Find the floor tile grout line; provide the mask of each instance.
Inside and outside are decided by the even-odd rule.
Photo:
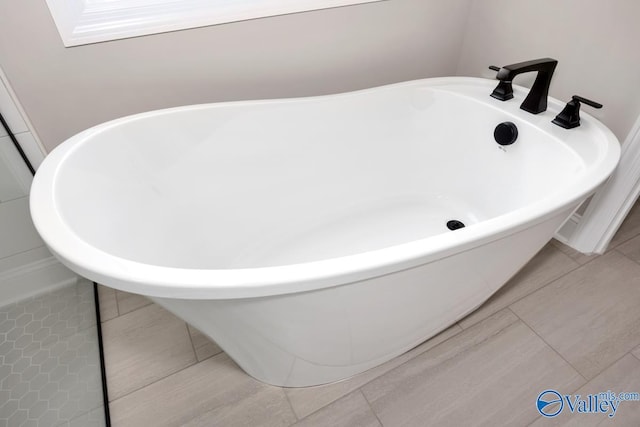
[[[511,302],[506,306],[501,308],[494,312],[487,315],[487,317],[480,319],[476,322],[464,327],[460,323],[464,318],[455,323],[459,325],[464,330],[474,326],[483,321],[502,310],[506,308],[510,308],[514,304],[531,295],[545,288],[555,282],[574,272],[587,264],[582,265],[573,259],[571,260],[578,265],[573,268],[563,273],[559,276],[552,279],[548,282],[517,299]],[[472,312],[468,314],[465,318],[470,316],[474,313],[482,308],[486,304],[490,301],[488,300]],[[495,292],[492,296],[501,290],[506,284]]]
[[[364,392],[363,393],[362,387],[361,387],[356,390],[362,395],[369,408],[379,423],[380,425],[384,427],[384,425],[380,419],[378,415],[372,406],[371,403]]]
[[[139,391],[158,382],[168,378],[181,372],[187,369],[204,362],[199,362],[196,358],[194,363],[185,366],[176,371],[169,374],[161,378],[159,378],[145,385],[131,391],[123,395],[108,401],[109,405],[131,394]],[[105,363],[107,369],[108,371],[108,364],[109,363]],[[225,353],[220,353],[223,354]],[[105,361],[106,362],[106,358]]]
[[[629,355],[633,357],[635,357],[632,352],[633,352],[633,348],[620,357],[607,366],[595,375],[594,376],[590,381],[591,381],[599,376],[614,365],[621,361],[621,360]],[[575,391],[578,389],[574,390]]]
[[[585,263],[581,264],[577,267],[571,270],[552,280],[548,283],[532,292],[516,300],[509,304],[506,308],[508,308],[530,328],[537,335],[542,339],[532,327],[525,321],[519,317],[515,311],[511,310],[511,306],[515,304],[521,300],[543,289],[557,281],[585,266],[597,259],[599,259],[613,252],[638,265],[640,265],[640,262],[636,261],[622,253],[617,247],[621,245],[617,245],[616,247],[606,251],[604,254],[597,256]],[[582,377],[586,379],[576,368],[563,357],[563,359],[573,367]],[[557,353],[556,349],[548,343],[543,339],[544,342],[552,348]],[[596,376],[606,369],[612,365],[605,368],[601,371],[596,374]],[[630,240],[636,237],[640,236],[640,233],[632,238],[628,240]],[[628,352],[633,352],[633,349]],[[573,261],[577,263],[574,259]],[[472,326],[476,324],[475,322]],[[636,356],[632,354],[634,357]],[[638,359],[640,360],[640,356]]]
[[[108,299],[108,296],[105,296],[104,291],[99,290],[102,288],[105,288],[113,291],[113,300],[115,304],[115,313],[115,317],[105,318],[101,312],[101,323],[105,323],[104,322],[120,316],[119,311],[118,303],[116,294],[115,289],[107,287],[103,285],[98,284],[98,296],[100,301],[100,305],[101,309],[106,306],[106,299]]]
[[[434,346],[424,350],[391,369],[371,379],[357,388],[345,394],[340,396],[323,406],[317,409],[303,418],[304,419],[320,411],[335,402],[355,391],[360,391],[379,421],[381,422],[371,406],[362,389],[373,381],[399,368],[407,363],[424,354],[428,351],[430,351],[436,348],[457,336],[462,332],[467,330],[462,328],[450,337]],[[514,314],[516,320],[506,325],[488,336],[483,340],[475,344],[473,347],[480,345],[495,336],[501,333],[506,329],[520,320],[520,318]],[[502,309],[477,323],[471,326],[474,326],[484,321],[501,311],[510,310],[506,307]],[[456,323],[450,326],[458,324]]]
[[[340,396],[302,418],[303,419],[323,409],[347,395],[357,390],[360,390],[373,381],[403,366],[418,357],[440,346],[467,330],[462,328],[454,334],[436,345],[416,354],[402,363],[387,371],[371,379],[357,388],[345,394]],[[499,334],[507,328],[520,320],[518,316],[514,314],[517,319],[491,334],[481,341],[472,346],[475,347],[481,344]],[[472,327],[484,321],[498,313],[507,310],[512,311],[507,307],[506,307],[493,314],[471,326]],[[457,324],[456,322],[449,327]],[[421,344],[413,348],[418,347]],[[401,356],[395,356],[400,358]]]
[[[638,212],[635,211],[637,202],[631,206],[631,207],[627,213],[623,221],[623,224],[620,225],[620,228],[622,228],[622,225],[633,216],[640,215],[640,211]],[[640,229],[637,233],[633,234],[630,238],[618,243],[616,247],[638,236],[640,236]],[[620,231],[619,229],[616,231],[616,235]],[[615,238],[615,233],[614,236]]]
[[[513,310],[509,307],[507,308],[529,329],[546,345],[576,372],[584,382],[577,388],[581,387],[589,381],[578,369],[563,356],[559,353],[557,349],[556,349],[534,330],[534,328],[530,325],[523,319]]]
[[[616,252],[618,254],[622,256],[628,260],[633,262],[638,265],[640,265],[640,261],[638,261],[628,256],[616,248],[617,249],[613,249],[612,252]]]
[[[382,427],[383,425],[377,414],[373,409],[371,405],[366,396],[362,390],[362,388],[365,384],[364,385],[349,392],[332,401],[310,413],[301,418],[294,412],[295,417],[296,415],[297,421],[291,425],[294,425],[298,422],[303,421],[311,417],[316,414],[325,409],[332,404],[356,392],[361,394],[368,406],[370,410],[378,421]],[[286,393],[285,395],[289,401],[289,399]]]
[[[367,385],[373,381],[400,367],[409,362],[415,358],[425,353],[430,350],[435,348],[441,345],[460,334],[465,330],[461,328],[457,332],[450,337],[434,346],[416,354],[402,363],[396,366],[388,371],[384,372],[377,376],[372,378],[355,389],[350,391],[345,394],[339,396],[322,406],[300,419],[300,421],[316,413],[351,393],[357,390],[360,390]],[[414,349],[412,348],[406,352],[396,357],[398,358]],[[422,343],[418,344],[415,348],[418,347],[429,340],[429,338]],[[450,327],[454,325],[453,323]]]
[[[523,319],[519,316],[509,307],[513,314],[517,316],[520,320],[524,324],[537,336],[550,348],[563,360],[578,373],[578,374],[585,382],[577,387],[570,391],[570,394],[575,394],[575,392],[603,373],[605,371],[617,363],[623,358],[630,354],[633,356],[633,350],[628,351],[628,352],[605,367],[599,372],[590,379],[588,379],[572,364],[565,358],[550,344],[545,340]],[[540,417],[538,417],[533,421],[526,426],[529,427],[536,423]]]
[[[607,253],[611,252],[615,252],[619,255],[628,260],[640,266],[640,262],[633,259],[628,256],[622,252],[617,248],[621,245],[617,245],[617,246],[609,251],[607,251]],[[624,357],[628,354],[630,354],[634,357],[635,357],[639,360],[640,360],[640,356],[637,356],[633,353],[636,347],[632,348],[634,349],[629,350],[629,352],[624,355],[609,366],[606,367],[603,371],[598,373],[596,376],[601,374],[604,371]],[[632,239],[636,237],[640,236],[640,232],[638,235],[632,238]]]
[[[610,246],[606,249],[609,250],[617,250],[618,247],[622,245],[639,236],[640,236],[640,232],[637,233],[627,239],[624,240],[616,243],[615,245],[611,246],[611,242],[610,241]]]
[[[603,372],[611,367],[617,363],[623,358],[630,354],[633,356],[632,351],[630,351],[605,368],[599,373],[593,377],[593,378],[582,385],[573,390],[572,389],[570,394],[575,395],[578,390],[603,373]],[[538,420],[542,418],[540,414],[533,422],[527,425],[527,427],[530,427],[534,425]]]
[[[146,298],[148,302],[145,304],[135,308],[135,309],[119,314],[118,318],[119,317],[123,316],[149,306],[149,305],[156,304],[151,300],[146,297],[146,296],[139,294],[131,294],[133,295],[137,295],[142,296]],[[116,300],[118,304],[118,312],[120,313],[119,301],[116,296]],[[121,291],[119,292],[123,292],[125,291]]]
[[[115,288],[111,288],[114,292],[114,300],[115,298],[117,316],[114,318],[117,318],[123,315],[120,311],[118,296],[118,292]]]
[[[105,302],[105,297],[100,296],[100,292],[99,294],[100,306],[100,312],[101,324],[102,324],[106,321],[118,317],[117,302],[116,305],[116,316],[112,317],[110,317],[106,316],[106,313],[102,310],[106,310],[104,308],[107,304],[106,300]]]
[[[122,314],[120,312],[119,302],[118,301],[116,292],[114,292],[114,296],[116,308],[116,316],[109,320],[115,319],[120,317],[124,314]]]
[[[613,247],[607,247],[607,248],[604,253],[600,254],[594,253],[590,255],[585,254],[576,250],[565,244],[561,242],[558,242],[561,244],[585,256],[590,257],[588,260],[583,263],[578,262],[575,258],[571,257],[572,256],[568,254],[563,251],[558,247],[554,245],[559,250],[581,266],[584,266],[603,256],[604,256],[610,252],[611,250],[615,250],[615,248]]]
[[[583,266],[604,255],[605,254],[597,254],[587,255],[574,249],[567,245],[561,242],[558,243],[569,248],[584,256],[590,257],[588,260],[582,263],[580,262],[575,258],[569,254],[565,252],[559,247],[555,244],[551,243],[551,245],[560,251],[565,255],[567,256],[573,261],[577,263],[581,266]]]
[[[301,421],[301,419],[296,412],[291,402],[287,393],[286,392],[284,387],[280,387],[285,398],[296,420],[296,421],[290,424],[291,427],[300,421]]]
[[[520,320],[517,316],[513,316],[516,318],[514,320],[506,324],[502,327],[491,332],[484,338],[469,347],[465,347],[461,352],[455,354],[454,357],[459,357],[457,356],[463,355],[472,350],[492,339],[498,336],[503,334],[505,330],[509,328],[515,324]],[[501,312],[506,311],[510,311],[507,306],[496,312],[479,322],[473,325],[467,329],[463,329],[463,331],[466,331],[472,327],[476,326]]]
[[[100,403],[99,405],[86,411],[84,411],[70,419],[61,422],[61,423],[56,425],[55,427],[60,427],[68,425],[73,421],[85,415],[87,415],[96,410],[100,409],[103,405],[103,403]]]
[[[530,427],[534,425],[534,424],[540,419],[544,417],[541,415],[537,415],[537,416],[529,425],[528,423],[526,427]]]
[[[200,362],[197,353],[190,330],[188,323],[183,321],[184,322],[191,345],[192,350],[194,355],[195,360],[198,362]]]
[[[220,351],[214,354],[212,354],[206,357],[201,360],[198,357],[198,362],[203,362],[207,360],[220,354],[224,353],[223,349],[222,351],[221,349]]]
[[[584,266],[585,266],[591,263],[595,260],[598,259],[606,254],[606,252],[602,254],[594,254],[590,256],[592,257],[583,263],[581,263],[576,260],[572,258],[572,260],[579,264],[581,267]]]
[[[101,322],[103,324],[130,314],[142,309],[145,308],[149,307],[151,305],[158,305],[151,301],[150,302],[150,303],[127,312],[122,314],[120,314],[117,316]],[[118,304],[117,300],[117,296],[116,299],[116,304]],[[119,307],[118,310],[119,312]]]

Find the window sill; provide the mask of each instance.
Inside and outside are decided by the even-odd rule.
[[[374,2],[379,0],[46,0],[64,44],[68,47],[145,35],[186,29],[271,16],[364,3]]]

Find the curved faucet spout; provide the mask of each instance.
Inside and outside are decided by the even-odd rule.
[[[547,106],[547,100],[551,79],[558,62],[557,60],[550,58],[543,58],[534,60],[508,65],[501,68],[496,77],[500,82],[491,95],[493,97],[504,101],[513,98],[511,86],[512,79],[519,74],[536,71],[537,75],[534,83],[529,93],[519,108],[532,113],[537,114],[546,110]]]

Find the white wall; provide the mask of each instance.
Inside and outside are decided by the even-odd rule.
[[[560,60],[551,84],[550,96],[569,101],[572,95],[577,94],[604,104],[603,110],[595,110],[587,106],[582,108],[604,122],[623,142],[640,112],[640,0],[473,0],[457,71],[458,75],[466,75],[494,77],[496,73],[486,69],[491,64],[500,66],[541,57],[551,57]],[[530,83],[531,79],[520,75],[513,83]]]
[[[3,126],[0,126],[0,306],[67,284],[75,282],[77,276],[54,259],[47,249],[34,227],[30,216],[28,195],[32,177],[30,172],[6,132]],[[0,69],[0,111],[23,148],[31,158],[32,164],[36,167],[41,162],[43,155],[29,127],[4,80],[4,75]]]
[[[340,92],[411,79],[455,74],[470,0],[394,0],[266,18],[64,49],[44,0],[22,0],[17,1],[0,1],[0,63],[43,143],[49,150],[78,131],[107,120],[132,113],[172,106],[228,100],[299,96]]]

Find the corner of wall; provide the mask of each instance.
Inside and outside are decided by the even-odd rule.
[[[8,93],[11,103],[8,107],[14,110],[15,114],[25,125],[20,127],[20,131],[26,125],[26,132],[15,132],[17,136],[23,133],[30,133],[29,138],[25,138],[20,141],[22,147],[33,166],[37,168],[40,164],[48,152],[40,139],[28,116],[19,101],[11,86],[9,81],[0,63],[0,84],[2,84]],[[7,119],[9,126],[14,127],[10,120]]]

